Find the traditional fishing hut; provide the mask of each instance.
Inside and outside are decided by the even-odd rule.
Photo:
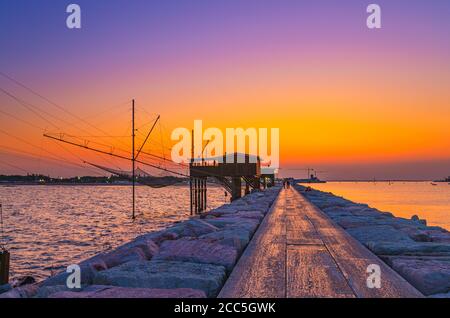
[[[242,181],[245,181],[245,190],[246,194],[250,193],[250,188],[255,189],[260,189],[261,167],[261,162],[259,157],[246,154],[234,153],[220,157],[196,159],[192,160],[189,166],[190,172],[190,198],[191,214],[198,214],[206,209],[207,197],[207,179],[211,178],[215,180],[224,187],[227,192],[230,193],[232,201],[241,197],[242,193]]]

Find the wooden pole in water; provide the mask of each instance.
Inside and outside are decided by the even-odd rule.
[[[203,212],[205,208],[204,198],[205,184],[204,179],[203,177],[201,181],[202,183],[201,200],[202,204],[201,207],[201,211],[199,212]]]
[[[3,285],[8,284],[9,280],[9,271],[10,255],[8,251],[0,249],[0,285]]]
[[[135,217],[135,101],[133,98],[132,103],[132,218],[134,221]]]
[[[9,280],[9,271],[10,255],[6,248],[6,246],[3,246],[0,241],[0,285],[8,284]],[[0,223],[1,239],[3,239],[3,219],[2,208],[2,204],[0,204]]]
[[[201,205],[200,200],[200,179],[198,178],[196,178],[197,182],[197,188],[196,186],[197,192],[196,191],[197,200],[196,198],[197,204],[196,214],[198,215],[200,210],[200,203]]]
[[[208,209],[207,208],[207,177],[205,177],[204,182],[204,210]]]

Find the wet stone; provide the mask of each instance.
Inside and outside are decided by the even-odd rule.
[[[392,259],[392,267],[413,285],[425,295],[429,295],[450,292],[450,259],[445,260],[433,259],[409,258]]]
[[[161,261],[151,260],[153,261],[135,262],[129,263],[98,273],[94,280],[95,284],[100,285],[110,285],[124,287],[153,288],[162,289],[187,288],[198,290],[202,290],[208,297],[212,297],[216,296],[225,280],[226,276],[225,267],[216,265],[171,261]]]
[[[73,292],[67,291],[55,293],[50,296],[50,298],[98,298],[102,299],[125,298],[164,298],[206,298],[206,295],[203,291],[186,288],[168,289],[138,288],[132,288],[108,286],[104,286],[95,291],[91,291]]]
[[[224,245],[205,239],[194,239],[184,238],[178,240],[165,242],[161,245],[159,253],[152,259],[156,260],[179,261],[207,264],[211,264],[224,266],[227,270],[231,271],[236,261],[238,255],[236,249],[230,246]]]

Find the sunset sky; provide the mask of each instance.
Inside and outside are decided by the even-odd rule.
[[[44,131],[82,136],[108,147],[130,149],[130,100],[136,98],[138,123],[140,141],[157,113],[162,115],[162,124],[152,136],[152,143],[145,150],[168,156],[170,131],[177,127],[191,128],[195,119],[202,119],[206,127],[280,127],[281,175],[306,176],[306,171],[289,169],[317,168],[325,179],[432,179],[450,176],[450,0],[345,1],[261,0],[94,0],[0,0],[0,72],[9,76],[52,102],[47,101],[0,74],[0,174],[34,172],[60,176],[93,174],[95,170],[83,168],[82,160],[125,168],[128,163],[56,143],[43,137]],[[382,7],[382,29],[372,31],[366,27],[366,6],[373,2]],[[82,30],[69,30],[66,26],[66,5],[78,3],[82,10]],[[104,139],[102,131],[117,137]],[[58,161],[49,161],[48,156],[58,156]]]

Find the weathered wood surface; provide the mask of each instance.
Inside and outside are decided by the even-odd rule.
[[[287,298],[293,298],[318,297],[355,297],[345,278],[339,270],[330,254],[328,252],[325,246],[315,245],[293,245],[287,247],[287,278]]]
[[[286,194],[282,192],[277,199],[263,221],[228,279],[226,283],[218,297],[225,298],[284,298],[286,294],[286,237],[285,214],[284,214]]]
[[[291,188],[282,191],[237,264],[219,295],[222,298],[269,298],[300,297],[304,298],[325,297],[365,297],[423,297],[419,292],[382,261],[353,238],[295,190]],[[381,288],[368,288],[367,283],[367,268],[371,263],[381,267]]]

